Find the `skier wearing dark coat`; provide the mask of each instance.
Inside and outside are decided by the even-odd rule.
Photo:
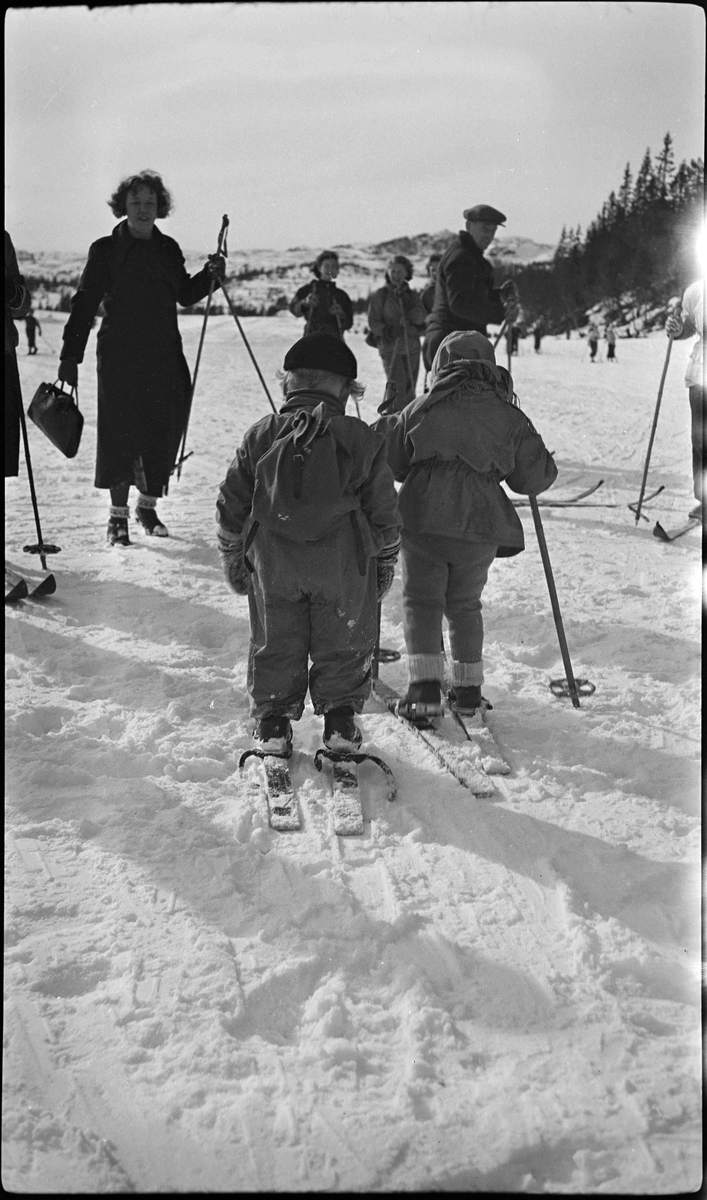
[[[28,345],[28,355],[37,355],[36,338],[38,332],[41,335],[41,326],[39,322],[35,317],[31,309],[25,319],[25,327]]]
[[[131,484],[140,489],[135,515],[147,533],[167,537],[167,531],[155,512],[158,497],[166,494],[187,419],[191,382],[178,327],[176,305],[189,306],[206,296],[212,279],[223,277],[226,261],[213,255],[199,274],[189,277],[179,245],[155,226],[155,219],[168,216],[172,201],[159,175],[144,172],[123,181],[108,203],[116,216],[127,215],[127,219],[115,227],[111,235],[92,243],[64,331],[58,378],[75,385],[86,344],[101,302],[105,313],[97,337],[98,400],[95,487],[112,492],[107,540],[112,544],[129,545],[127,504]]]
[[[477,332],[457,332],[446,337],[435,356],[430,378],[431,388],[396,417],[383,417],[374,426],[388,437],[388,460],[398,481],[403,481],[399,499],[402,520],[403,616],[405,641],[409,659],[409,687],[404,702],[410,714],[432,715],[441,711],[441,689],[444,676],[444,656],[441,648],[443,615],[448,619],[452,657],[450,703],[461,712],[473,713],[481,704],[483,630],[481,596],[493,558],[515,555],[524,549],[523,528],[513,505],[500,484],[504,481],[513,491],[536,496],[555,481],[558,471],[540,436],[514,401],[512,377],[496,364],[492,344]]]
[[[453,331],[476,331],[486,335],[488,323],[501,324],[507,316],[511,320],[516,316],[518,296],[516,286],[509,280],[499,289],[493,287],[493,271],[483,252],[493,240],[497,226],[505,224],[506,215],[487,205],[478,205],[464,211],[466,226],[443,254],[438,269],[434,305],[427,323],[427,331],[423,346],[424,367],[429,371],[438,347],[446,336]]]
[[[362,734],[354,719],[370,693],[372,657],[376,641],[377,604],[392,584],[400,543],[400,522],[393,476],[386,460],[385,439],[356,417],[344,415],[347,397],[361,395],[355,356],[341,340],[322,333],[304,336],[285,355],[283,387],[285,401],[279,413],[266,416],[249,429],[221,487],[217,505],[218,541],[228,583],[237,594],[248,595],[251,629],[247,684],[255,723],[254,741],[269,752],[287,756],[292,738],[291,721],[301,718],[308,687],[315,713],[325,715],[324,742],[332,749],[352,749],[361,744]]]
[[[31,307],[31,296],[20,273],[15,251],[9,234],[5,230],[5,478],[17,476],[19,472],[20,410],[22,399],[16,349],[19,342],[19,334],[14,322],[25,317]]]
[[[305,315],[305,335],[315,332],[326,332],[343,339],[344,332],[353,326],[353,308],[351,300],[347,293],[336,286],[335,281],[339,271],[338,255],[333,251],[323,251],[318,256],[312,268],[316,278],[298,290],[289,306],[291,312],[298,317]]]
[[[426,326],[426,315],[418,294],[408,286],[413,273],[412,263],[403,255],[396,255],[388,264],[385,276],[386,284],[371,295],[367,315],[370,332],[379,350],[387,381],[395,385],[394,411],[401,411],[415,396],[420,360],[420,336]]]

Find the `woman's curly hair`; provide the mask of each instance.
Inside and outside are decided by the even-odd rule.
[[[135,192],[142,187],[147,187],[155,192],[157,199],[157,218],[166,218],[172,210],[173,206],[172,198],[160,175],[153,171],[145,170],[137,174],[127,177],[122,180],[115,191],[107,202],[115,217],[123,217],[127,216],[126,203],[127,196],[131,192]]]
[[[413,263],[405,256],[401,254],[394,256],[388,261],[385,274],[386,282],[390,283],[389,271],[393,265],[400,265],[404,268],[406,281],[411,281],[414,272]]]

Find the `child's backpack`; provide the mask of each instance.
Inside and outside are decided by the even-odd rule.
[[[257,464],[251,513],[253,518],[252,534],[261,525],[295,541],[316,541],[334,528],[340,517],[360,507],[358,497],[350,490],[345,494],[350,477],[352,461],[350,453],[342,443],[338,442],[330,428],[324,405],[320,404],[311,411],[303,409],[290,415],[274,442]]]

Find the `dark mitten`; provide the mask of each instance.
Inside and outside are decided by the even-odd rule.
[[[249,575],[244,559],[244,550],[243,539],[219,530],[217,537],[218,548],[227,582],[233,591],[239,595],[246,595],[248,591]]]
[[[380,603],[391,588],[394,580],[395,568],[399,553],[401,540],[399,536],[395,542],[387,546],[381,551],[376,560],[377,581],[377,598]]]

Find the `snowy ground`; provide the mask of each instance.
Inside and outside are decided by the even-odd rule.
[[[475,800],[372,701],[362,719],[369,748],[387,758],[399,781],[399,799],[389,804],[376,768],[363,768],[366,836],[337,840],[329,824],[325,785],[302,754],[293,759],[304,829],[277,836],[265,824],[253,776],[235,769],[250,732],[244,683],[248,638],[247,606],[224,585],[213,544],[216,491],[243,431],[269,407],[230,315],[209,322],[184,473],[160,508],[173,536],[111,551],[104,542],[107,501],[92,485],[95,442],[95,335],[80,377],[85,434],[78,458],[69,462],[29,425],[44,537],[63,548],[50,562],[59,582],[55,596],[7,610],[7,848],[3,1186],[17,1192],[212,1191],[506,1191],[664,1194],[697,1188],[701,1171],[699,957],[700,537],[694,532],[668,547],[650,535],[654,518],[675,525],[692,506],[688,404],[682,378],[689,345],[673,348],[649,484],[666,488],[638,529],[626,505],[636,499],[666,345],[663,335],[618,344],[618,363],[588,363],[586,341],[547,338],[537,356],[525,340],[514,364],[517,392],[559,463],[558,497],[604,478],[597,499],[615,507],[544,510],[544,522],[575,672],[597,686],[578,712],[548,691],[548,679],[564,674],[529,509],[521,509],[529,549],[494,565],[485,598],[488,722],[513,771],[496,797]],[[21,550],[36,537],[24,468],[6,487],[7,556],[23,570],[40,565]],[[242,322],[274,395],[274,373],[301,325],[286,314]],[[19,358],[26,405],[40,381],[53,379],[63,317],[43,313],[42,355]],[[350,340],[370,391],[361,415],[371,421],[384,390],[380,361],[358,332]],[[400,579],[384,604],[383,644],[402,649]],[[296,748],[309,753],[319,745],[320,723],[308,710],[296,729]],[[181,321],[188,360],[194,362],[200,320]],[[390,683],[404,683],[404,662],[381,670]]]

